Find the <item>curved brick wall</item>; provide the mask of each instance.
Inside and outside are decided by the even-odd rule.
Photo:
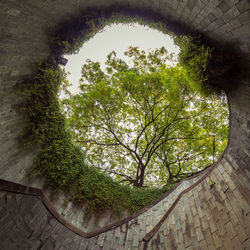
[[[212,168],[206,170],[200,175],[182,182],[176,189],[156,204],[150,207],[138,216],[106,228],[103,232],[99,231],[87,234],[71,224],[77,225],[76,218],[68,221],[61,217],[46,200],[40,191],[35,195],[28,192],[26,188],[16,186],[10,183],[1,182],[0,205],[0,249],[144,249],[250,249],[250,136],[250,75],[248,71],[239,81],[237,89],[227,93],[229,99],[231,112],[230,127],[230,142],[227,150],[218,163]],[[0,2],[0,75],[0,179],[32,186],[41,187],[40,183],[33,183],[24,177],[38,149],[31,151],[25,149],[18,143],[17,138],[22,129],[23,115],[17,112],[16,108],[21,100],[15,89],[15,85],[32,75],[32,63],[44,60],[50,54],[49,43],[50,36],[59,24],[73,16],[77,16],[88,7],[105,7],[122,4],[132,9],[136,8],[142,10],[146,9],[177,23],[186,30],[201,32],[211,39],[218,42],[222,46],[230,45],[235,49],[240,51],[245,64],[249,66],[250,44],[250,3],[246,0],[141,0],[134,1],[126,0],[101,0],[97,1],[73,0],[56,0],[52,1],[40,0],[27,0],[19,1],[8,0]],[[210,177],[217,182],[211,190],[208,184]]]

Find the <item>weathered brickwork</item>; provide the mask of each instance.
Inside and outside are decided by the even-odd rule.
[[[223,159],[221,162],[203,182],[198,185],[181,198],[173,212],[167,219],[155,235],[148,243],[149,249],[175,249],[174,246],[179,249],[245,249],[249,249],[250,245],[250,201],[249,178],[250,170],[234,167],[229,160]],[[212,189],[209,184],[211,179],[216,182]]]
[[[0,2],[0,18],[1,22],[0,37],[1,41],[0,46],[0,72],[1,76],[0,93],[0,113],[1,117],[0,136],[0,141],[3,141],[0,146],[0,155],[1,165],[0,174],[1,178],[24,183],[27,183],[24,177],[37,151],[30,152],[30,150],[26,151],[18,144],[18,134],[22,131],[23,115],[18,114],[15,107],[21,102],[14,90],[16,83],[28,77],[32,72],[32,64],[43,60],[49,55],[50,51],[48,40],[50,39],[57,25],[71,17],[79,15],[81,11],[89,7],[107,7],[113,4],[128,6],[132,8],[144,9],[148,9],[160,14],[170,20],[178,21],[179,23],[184,24],[190,29],[201,31],[209,37],[220,42],[227,42],[236,47],[246,54],[246,58],[249,54],[250,42],[250,4],[248,0],[210,0],[206,1],[202,0],[140,0],[136,1],[126,0],[101,0],[95,1],[75,0],[69,1],[65,0],[47,1],[41,0],[33,1],[31,0],[19,1],[8,0]],[[241,99],[237,97],[237,102],[246,98]],[[244,92],[243,96],[248,96]],[[242,114],[245,120],[245,114]],[[245,91],[245,87],[241,89]],[[240,114],[236,111],[232,111]]]
[[[0,232],[1,234],[0,249],[58,249],[63,246],[66,249],[78,249],[78,245],[82,240],[81,236],[76,235],[62,225],[49,213],[39,198],[35,196],[1,192],[0,197],[1,206],[0,207],[0,221],[1,225]]]
[[[35,196],[10,192],[0,192],[0,221],[1,225],[0,236],[0,248],[5,249],[16,249],[24,247],[28,249],[242,249],[248,249],[250,245],[250,192],[247,177],[250,173],[249,169],[243,169],[233,165],[226,157],[212,169],[207,169],[202,175],[183,182],[179,187],[150,209],[133,219],[88,239],[80,236],[58,221],[46,207],[39,196]],[[157,228],[158,223],[163,217],[168,214],[162,224]],[[178,201],[169,214],[168,212],[176,201]],[[153,229],[154,233],[149,238],[147,237]],[[215,184],[211,188],[211,178]],[[179,200],[178,196],[183,193]]]
[[[244,72],[235,90],[227,93],[230,104],[231,115],[230,124],[230,142],[226,153],[220,163],[206,178],[192,188],[187,189],[201,180],[202,176],[183,182],[179,187],[163,200],[136,218],[118,227],[91,238],[87,239],[76,234],[57,221],[45,207],[40,197],[7,192],[1,192],[0,205],[0,249],[141,249],[145,248],[154,249],[250,249],[249,199],[250,195],[250,86],[250,66],[248,72]],[[229,44],[241,51],[246,64],[250,65],[250,0],[97,0],[93,1],[79,0],[56,0],[52,1],[42,0],[27,0],[21,1],[7,0],[0,2],[0,136],[0,178],[33,186],[41,187],[40,182],[33,182],[25,177],[28,170],[39,148],[27,149],[18,143],[18,137],[23,127],[25,114],[17,113],[17,107],[22,100],[16,91],[15,87],[17,83],[21,82],[32,74],[32,64],[46,59],[50,55],[49,41],[57,25],[71,17],[76,16],[89,7],[108,7],[114,4],[149,10],[187,27],[187,30],[195,30],[218,42],[223,46]],[[58,205],[58,211],[62,214],[72,223],[80,227],[78,218],[79,214],[72,215],[70,206],[64,209]],[[208,184],[210,176],[216,182],[212,190]],[[87,226],[82,226],[82,230],[87,230]],[[148,239],[147,243],[142,239]]]

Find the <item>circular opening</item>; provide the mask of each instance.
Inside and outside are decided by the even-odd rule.
[[[167,45],[167,51],[163,48],[146,52],[137,47],[129,47],[129,42],[125,43],[125,38],[115,39],[120,36],[129,37],[132,27],[128,26],[109,26],[110,30],[100,33],[80,49],[78,54],[71,57],[72,63],[70,68],[82,67],[82,77],[79,86],[78,93],[73,94],[68,92],[68,97],[62,101],[64,108],[75,143],[79,145],[85,153],[88,164],[105,172],[121,183],[142,187],[170,188],[180,180],[194,174],[215,162],[224,149],[227,143],[227,133],[226,129],[228,116],[225,95],[220,98],[215,95],[204,96],[193,89],[194,81],[183,65],[177,60],[179,49],[174,43],[172,39],[161,34],[162,42],[157,44]],[[152,30],[147,30],[143,27],[149,38],[160,32]],[[137,25],[136,35],[142,39],[143,35],[141,27]],[[81,57],[87,58],[86,64],[82,65]],[[207,63],[200,56],[198,64]],[[105,53],[101,54],[103,50],[103,44],[107,44]],[[90,56],[100,62],[95,62],[88,58]],[[155,46],[151,41],[146,47]],[[136,38],[135,34],[131,39],[130,43]],[[173,51],[171,55],[168,51],[169,47]],[[112,48],[116,48],[118,52],[112,52]],[[120,52],[126,49],[125,56]],[[118,42],[122,43],[119,50]],[[145,42],[140,44],[145,48]],[[141,42],[135,41],[136,46]],[[74,79],[72,73],[70,79]]]
[[[173,159],[169,162],[173,165],[175,169],[171,178],[167,166],[158,167],[158,162],[165,162],[164,156],[152,149],[154,155],[151,162],[152,169],[142,167],[138,170],[139,176],[148,176],[157,172],[162,175],[138,180],[132,176],[137,174],[137,170],[133,172],[132,167],[141,161],[140,156],[144,153],[143,144],[158,146],[157,142],[151,139],[147,142],[146,137],[161,131],[161,125],[151,121],[145,130],[147,135],[140,132],[138,141],[132,132],[130,139],[135,142],[133,152],[137,146],[136,154],[123,151],[123,155],[129,153],[132,157],[124,162],[131,167],[119,175],[115,173],[117,164],[102,162],[106,156],[114,156],[114,152],[103,152],[101,148],[98,152],[92,151],[92,160],[86,149],[82,150],[85,146],[77,142],[80,134],[79,128],[73,127],[81,123],[77,115],[70,116],[65,120],[58,98],[59,83],[65,83],[65,74],[52,60],[39,67],[34,81],[28,91],[26,107],[30,116],[27,125],[26,141],[38,142],[41,146],[41,150],[33,166],[33,173],[37,176],[45,176],[49,186],[66,191],[72,199],[87,202],[88,209],[112,209],[118,213],[125,210],[133,212],[153,201],[181,179],[186,177],[215,161],[222,149],[221,138],[217,139],[216,129],[220,127],[220,133],[227,133],[226,121],[221,128],[217,123],[221,119],[215,111],[206,125],[212,127],[212,132],[207,132],[205,137],[194,137],[188,144],[182,144],[185,131],[191,131],[189,127],[199,127],[208,117],[209,109],[205,110],[202,106],[203,100],[210,106],[217,105],[219,101],[214,94],[210,102],[207,97],[201,95],[195,99],[199,107],[199,112],[203,114],[202,118],[193,119],[191,124],[183,123],[179,124],[181,135],[176,134],[175,142],[185,147],[179,151],[179,160]],[[162,103],[155,99],[156,103],[160,103],[156,109],[157,120],[166,120],[167,114],[166,107],[173,103],[177,103],[173,107],[177,108],[178,96],[186,94],[189,83],[195,83],[190,89],[194,88],[196,80],[201,81],[198,74],[204,65],[204,60],[210,55],[208,50],[203,46],[198,46],[188,37],[177,41],[183,48],[184,53],[183,66],[186,62],[189,67],[179,66],[168,67],[162,63],[162,57],[167,56],[164,49],[153,51],[147,55],[134,48],[127,52],[132,60],[138,56],[147,60],[153,61],[141,69],[137,69],[118,59],[114,53],[110,55],[108,63],[109,70],[104,74],[98,63],[90,63],[84,69],[84,78],[89,77],[92,70],[92,77],[99,79],[100,85],[103,89],[96,90],[95,95],[106,91],[105,86],[107,82],[102,80],[114,77],[116,85],[108,86],[108,90],[103,100],[108,101],[116,101],[112,106],[117,115],[122,111],[127,120],[123,122],[121,135],[126,133],[133,123],[132,118],[128,116],[136,112],[128,105],[130,101],[123,96],[133,96],[130,94],[125,94],[126,86],[118,87],[117,79],[122,79],[127,83],[130,77],[137,84],[127,85],[127,90],[135,88],[138,93],[150,95],[156,93],[162,100],[166,100],[166,96],[170,93],[171,99]],[[54,37],[53,41],[58,45],[58,51],[72,52],[79,49],[81,43],[94,35],[100,28],[106,26],[100,20],[87,18],[76,28],[77,32],[73,29]],[[204,152],[200,154],[193,154],[191,158],[196,162],[208,151],[213,152],[201,166],[197,166],[190,171],[184,170],[178,177],[178,165],[181,159],[185,160],[189,155],[181,154],[187,152],[185,148],[194,146],[199,140],[203,140]],[[64,105],[68,105],[68,110],[79,107],[78,99],[76,97],[64,101]],[[196,112],[192,102],[189,108],[185,105],[185,112],[190,114]],[[89,106],[95,106],[98,102],[93,98],[89,98]],[[84,84],[80,88],[84,92],[91,84]],[[99,168],[93,167],[96,165],[95,156],[100,159]],[[221,102],[221,108],[226,114],[225,102]],[[165,82],[164,77],[169,74],[174,76]],[[180,79],[184,78],[186,82],[181,88]],[[192,75],[192,66],[197,67],[196,73]],[[111,172],[112,177],[117,177],[116,182],[105,171]],[[146,98],[146,102],[152,105],[154,98],[150,100]],[[107,73],[117,70],[117,76]],[[124,181],[122,174],[131,177]],[[129,183],[134,185],[122,185],[118,182]],[[184,120],[184,117],[176,115],[177,119]],[[152,85],[152,82],[157,83],[158,78],[160,85]],[[102,135],[93,130],[91,134]],[[196,59],[202,58],[201,67],[199,67],[200,61]],[[159,24],[158,29],[163,30],[163,26]],[[125,69],[119,72],[115,67]],[[127,104],[127,110],[120,103]],[[168,90],[166,82],[171,82]],[[138,123],[134,126],[138,128],[142,125]],[[199,57],[201,52],[206,57]],[[143,155],[150,155],[148,151]],[[151,112],[149,107],[147,114]],[[176,151],[173,145],[172,151]],[[149,79],[149,86],[146,80]],[[90,117],[96,116],[93,113]],[[145,99],[142,94],[141,99]]]

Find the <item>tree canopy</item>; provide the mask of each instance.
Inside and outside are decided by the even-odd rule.
[[[227,141],[228,111],[226,102],[214,95],[208,96],[200,95],[193,86],[197,86],[187,71],[176,62],[173,55],[169,54],[164,47],[146,52],[135,47],[130,47],[124,54],[130,59],[129,63],[117,57],[115,51],[109,54],[106,61],[106,68],[102,69],[100,63],[89,60],[82,66],[82,76],[79,93],[62,101],[64,111],[67,117],[67,123],[71,130],[74,142],[80,146],[86,154],[87,160],[90,164],[108,173],[120,182],[131,184],[138,187],[149,186],[168,186],[202,169],[215,161],[225,148]]]

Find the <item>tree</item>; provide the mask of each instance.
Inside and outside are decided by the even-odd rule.
[[[107,172],[112,176],[120,181],[140,187],[147,185],[160,186],[173,184],[210,164],[223,150],[227,140],[227,114],[226,103],[221,101],[214,95],[209,98],[198,94],[193,88],[194,84],[184,68],[175,62],[172,55],[163,47],[149,52],[141,51],[136,47],[130,47],[125,54],[131,59],[130,64],[116,57],[115,52],[110,53],[107,58],[105,71],[101,69],[100,63],[89,61],[82,67],[82,77],[80,85],[80,93],[63,101],[64,109],[76,144],[80,144],[85,152],[89,163]]]

